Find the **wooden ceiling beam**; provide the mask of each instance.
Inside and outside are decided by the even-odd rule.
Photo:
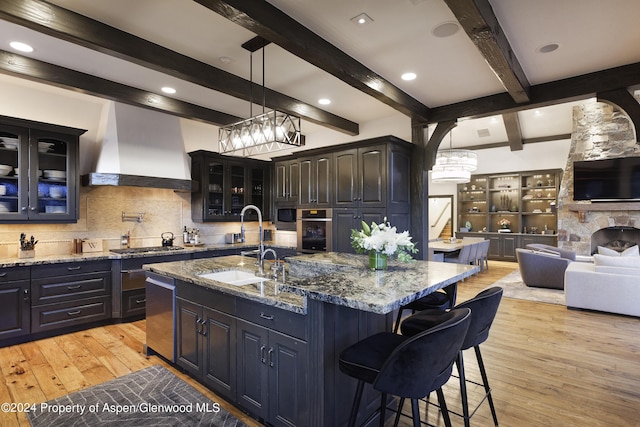
[[[136,106],[154,110],[181,117],[221,126],[243,120],[238,117],[154,93],[142,90],[87,74],[9,52],[0,50],[0,73],[7,74],[50,85]]]
[[[530,86],[530,102],[519,104],[514,101],[508,93],[503,93],[432,108],[429,122],[436,122],[454,120],[461,118],[475,118],[546,106],[593,97],[598,93],[627,88],[636,85],[640,84],[640,62],[626,65],[551,82]]]
[[[640,104],[627,89],[619,89],[605,92],[598,92],[597,97],[598,101],[609,103],[620,109],[627,114],[634,124],[636,137],[636,141],[640,141]]]
[[[0,18],[51,36],[92,49],[195,84],[248,101],[250,97],[251,82],[227,72],[102,23],[56,5],[37,0],[24,0],[18,1],[0,0]],[[300,117],[306,120],[349,135],[358,135],[360,125],[351,121],[267,88],[265,92],[265,103],[267,107],[280,110]],[[263,87],[253,82],[255,93]]]
[[[194,0],[231,21],[276,44],[296,56],[336,77],[355,88],[372,96],[379,101],[413,118],[428,120],[429,108],[392,84],[387,80],[328,42],[266,1],[226,0]]]
[[[511,112],[509,113],[505,113],[502,115],[505,128],[507,135],[508,140],[511,151],[518,151],[523,149],[523,143],[520,124],[519,119],[517,112]]]
[[[528,102],[530,84],[498,21],[488,0],[444,0],[454,14],[456,18],[509,94],[516,103]]]

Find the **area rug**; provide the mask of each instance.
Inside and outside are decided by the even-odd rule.
[[[510,273],[493,284],[492,286],[501,286],[504,290],[503,297],[527,300],[554,304],[565,305],[564,290],[540,288],[528,287],[523,282],[519,271],[517,270]]]
[[[89,426],[93,427],[112,426],[189,426],[241,427],[247,425],[230,414],[213,401],[160,365],[155,365],[108,382],[55,399],[45,403],[35,405],[35,411],[27,413],[33,427],[68,426]]]

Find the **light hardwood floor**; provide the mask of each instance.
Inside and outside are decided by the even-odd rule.
[[[570,426],[640,426],[640,319],[609,314],[570,310],[563,306],[503,298],[488,340],[481,346],[501,426],[513,427]],[[154,364],[163,365],[252,426],[259,425],[220,399],[193,380],[156,357],[147,357],[142,354],[142,345],[145,340],[145,321],[106,326],[0,349],[0,367],[4,380],[0,384],[0,402],[38,403],[98,384]],[[490,269],[459,285],[458,301],[466,300],[518,267],[515,263],[490,261]],[[29,426],[26,415],[0,412],[0,426]],[[472,427],[493,426],[486,401],[472,419]],[[455,410],[459,399],[456,379],[446,385],[447,404]],[[465,364],[468,378],[478,380],[474,354],[468,350]],[[439,426],[444,425],[435,408],[426,409],[429,422]],[[479,398],[480,390],[476,387],[471,394],[472,402]],[[462,420],[453,416],[454,426],[462,426]],[[410,425],[410,420],[403,419],[404,425]]]

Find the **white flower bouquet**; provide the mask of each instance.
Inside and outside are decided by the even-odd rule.
[[[358,230],[352,229],[351,238],[352,247],[359,253],[364,253],[373,251],[384,254],[388,256],[397,256],[398,260],[405,262],[412,260],[411,254],[418,252],[408,231],[398,233],[396,227],[392,227],[385,217],[384,222],[380,224],[372,222],[370,227],[362,220],[362,230]]]

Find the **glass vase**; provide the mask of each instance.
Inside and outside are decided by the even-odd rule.
[[[375,251],[369,251],[369,268],[373,270],[387,270],[387,255],[383,253]]]

